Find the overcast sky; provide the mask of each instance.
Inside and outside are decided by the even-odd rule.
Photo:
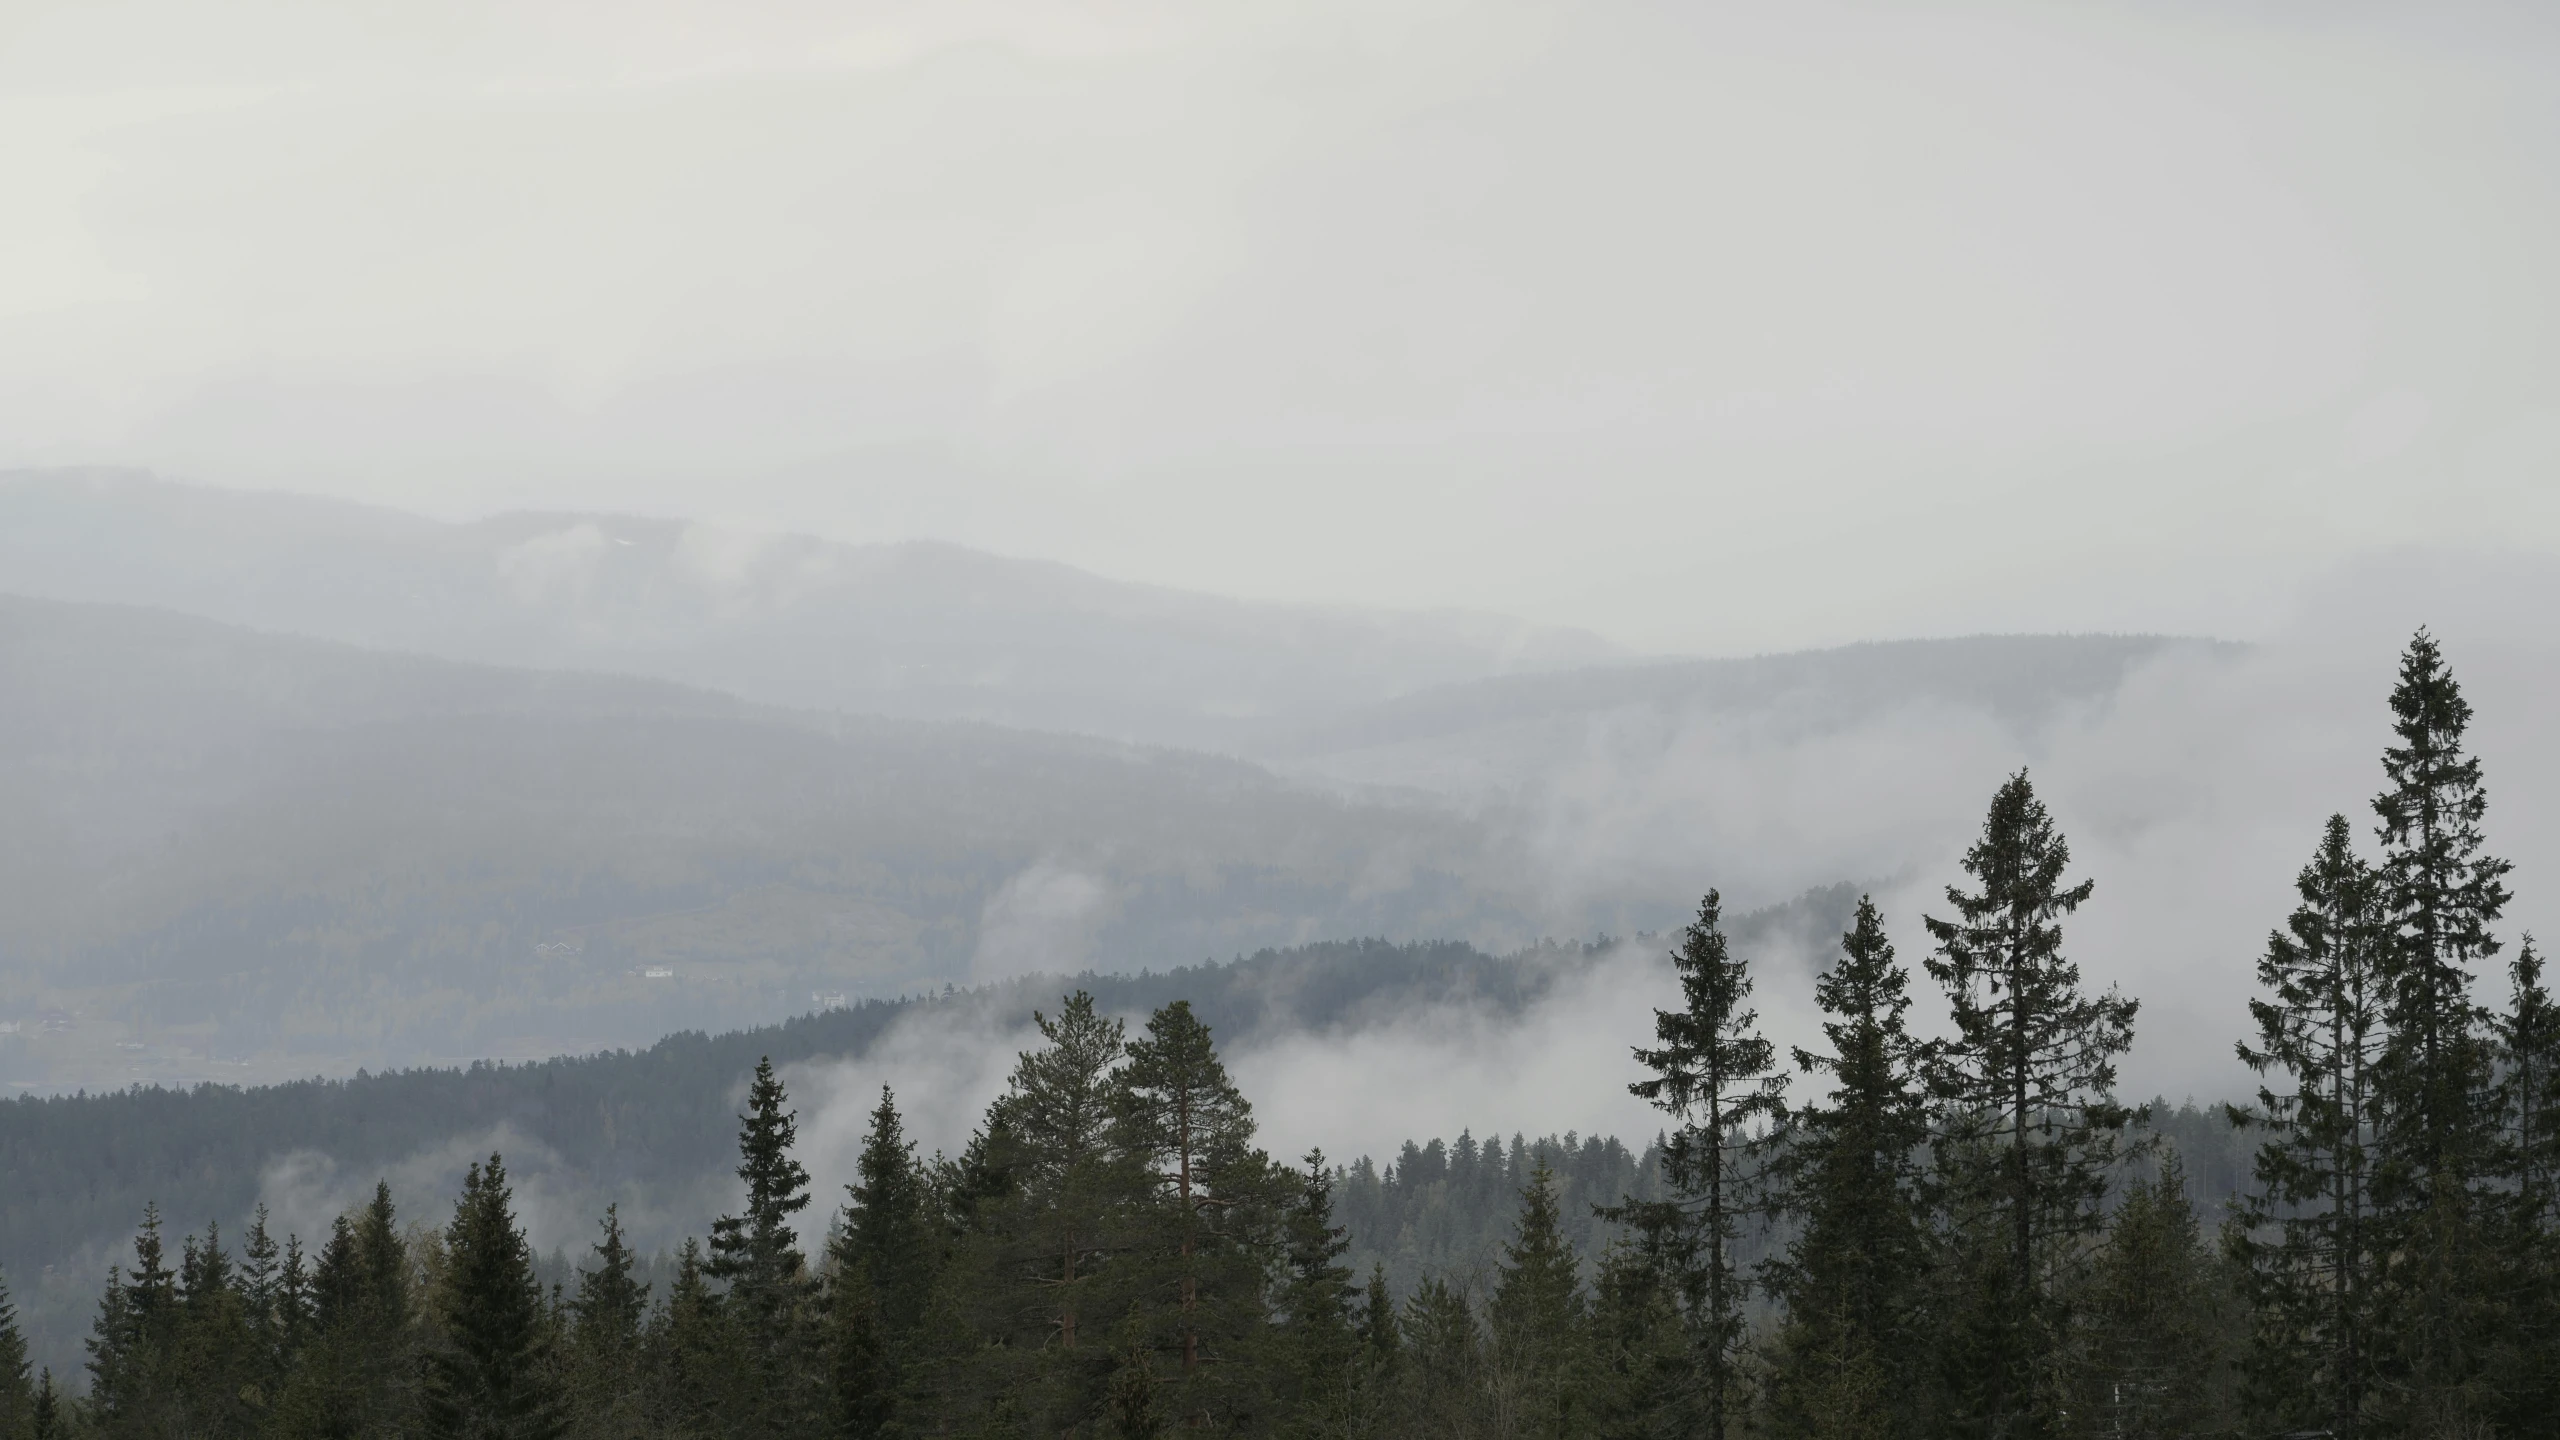
[[[1279,598],[1503,610],[1658,648],[1709,652],[1988,628],[2266,631],[2304,578],[2392,544],[2560,549],[2560,27],[2549,7],[2314,3],[1944,5],[1607,3],[859,4],[9,0],[0,7],[0,464],[135,463],[188,479],[319,491],[459,517],[524,506],[633,509],[865,539],[935,536],[1176,585]]]

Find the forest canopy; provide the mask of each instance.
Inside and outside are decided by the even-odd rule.
[[[1580,1137],[1409,1148],[1386,1166],[1269,1154],[1203,1014],[1173,994],[1132,1025],[1079,989],[1051,1010],[958,1155],[922,1155],[885,1088],[844,1194],[813,1194],[786,1085],[761,1058],[734,1128],[738,1204],[656,1270],[636,1255],[611,1207],[574,1274],[546,1287],[498,1154],[472,1165],[446,1213],[415,1224],[382,1188],[319,1235],[168,1236],[154,1207],[98,1300],[84,1377],[29,1374],[23,1337],[0,1299],[0,1436],[492,1436],[1076,1435],[1831,1436],[2521,1435],[2547,1432],[2560,1380],[2560,1039],[2535,945],[2498,936],[2509,868],[2488,846],[2485,777],[2464,743],[2471,708],[2425,632],[2402,655],[2367,845],[2344,813],[2324,824],[2257,965],[2258,994],[2231,1029],[2259,1093],[2214,1118],[2252,1152],[2224,1215],[2198,1206],[2184,1121],[2124,1102],[2115,1072],[2142,1016],[2137,998],[2092,986],[2069,956],[2069,920],[2094,889],[2026,771],[2001,784],[1912,965],[1870,899],[1854,904],[1818,985],[1821,1041],[1783,1053],[1760,1031],[1751,961],[1709,889],[1670,956],[1678,994],[1630,1044],[1630,1089],[1660,1111],[1663,1137],[1642,1154]],[[1386,1265],[1382,1231],[1418,1232],[1451,1207],[1494,1203],[1504,1231],[1492,1264]],[[1925,986],[1947,1007],[1946,1032],[1921,1034],[1909,1011]]]

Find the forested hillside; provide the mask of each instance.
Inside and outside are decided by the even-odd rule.
[[[1316,1029],[1385,993],[1367,976],[1517,1001],[1543,979],[1585,983],[1572,952],[1510,967],[1463,950],[1375,946],[1122,982],[1125,1017],[1081,987],[1035,1014],[1036,1033],[962,1148],[928,1157],[910,1137],[893,1085],[875,1100],[842,1198],[812,1193],[799,1112],[766,1043],[741,1094],[692,1067],[734,1117],[737,1186],[668,1264],[637,1253],[617,1205],[582,1262],[548,1264],[532,1250],[502,1152],[475,1159],[445,1223],[417,1223],[383,1181],[305,1240],[261,1203],[233,1246],[216,1226],[174,1240],[146,1200],[128,1266],[107,1271],[83,1370],[29,1375],[24,1330],[0,1301],[0,1427],[9,1436],[436,1435],[2083,1436],[2540,1434],[2560,1398],[2560,1037],[2541,959],[2498,935],[2511,867],[2488,847],[2483,766],[2465,748],[2472,710],[2426,633],[2402,657],[2369,849],[2342,811],[2318,838],[2257,966],[2252,1003],[2232,1017],[2255,1101],[2204,1114],[2133,1106],[2116,1093],[2142,1000],[2082,975],[2067,931],[2095,884],[2024,772],[2003,781],[1916,967],[1870,895],[1858,899],[1816,983],[1820,1039],[1781,1056],[1754,1001],[1760,975],[1711,888],[1668,956],[1677,997],[1634,1035],[1618,1082],[1653,1105],[1663,1137],[1640,1156],[1606,1136],[1410,1143],[1388,1163],[1272,1156],[1232,1053],[1189,996],[1226,990],[1228,1035],[1279,1016]],[[149,1117],[372,1101],[439,1086],[484,1104],[529,1076],[536,1093],[608,1068],[681,1068],[664,1054],[247,1094],[20,1101],[12,1130],[58,1148],[81,1128],[158,1137]],[[803,1024],[877,1034],[887,1006]],[[815,1038],[810,1028],[685,1046],[740,1054],[740,1043]],[[615,1148],[612,1112],[564,1108]],[[2474,997],[2476,973],[2505,955],[2500,991]],[[1915,1026],[1924,995],[1945,1007],[1937,1033]]]
[[[0,1082],[59,1085],[301,1074],[469,1055],[531,1056],[645,1041],[679,1028],[751,1025],[809,1008],[816,993],[858,997],[1093,963],[1163,967],[1326,935],[1467,936],[1516,945],[1544,928],[1522,910],[1501,846],[1459,816],[1314,792],[1228,759],[1000,729],[777,711],[653,681],[465,666],[232,629],[157,612],[0,600],[0,796],[20,822],[0,830],[0,976],[8,980]]]

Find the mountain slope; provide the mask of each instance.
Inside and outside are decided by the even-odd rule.
[[[0,956],[22,1027],[14,1051],[0,1041],[0,1080],[65,1083],[225,1073],[215,1063],[340,1067],[452,1055],[532,1054],[648,1039],[691,1023],[749,1024],[807,1006],[811,993],[866,993],[1086,963],[1136,969],[1328,935],[1534,935],[1482,828],[1440,811],[1329,796],[1233,760],[986,726],[811,715],[624,677],[498,670],[265,635],[158,612],[6,599],[0,607],[0,796],[9,813]]]
[[[63,599],[162,606],[233,623],[476,662],[612,670],[713,687],[766,703],[927,718],[959,718],[1160,743],[1233,748],[1268,729],[1439,683],[1607,659],[1614,652],[1596,637],[1484,615],[1374,612],[1258,604],[1104,579],[1060,564],[1005,558],[936,543],[853,545],[626,516],[511,514],[460,526],[332,500],[177,485],[130,471],[24,471],[0,474],[0,572],[12,592]]]

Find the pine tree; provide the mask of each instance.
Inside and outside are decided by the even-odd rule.
[[[424,1433],[436,1437],[468,1437],[472,1440],[553,1440],[566,1429],[562,1402],[550,1364],[553,1337],[529,1243],[516,1225],[502,1159],[496,1154],[468,1170],[452,1221],[445,1232],[445,1261],[432,1306],[439,1337],[426,1353],[426,1385],[421,1412]]]
[[[2471,712],[2431,636],[2421,629],[2405,651],[2391,702],[2397,743],[2383,752],[2388,788],[2373,802],[2383,851],[2378,869],[2387,933],[2384,960],[2388,1038],[2375,1068],[2381,1119],[2374,1189],[2386,1256],[2381,1313],[2392,1320],[2389,1363],[2379,1376],[2391,1413],[2411,1427],[2451,1428],[2485,1418],[2484,1369],[2498,1328],[2482,1194],[2494,1168],[2493,1053],[2484,1017],[2469,995],[2473,969],[2501,948],[2489,930],[2504,909],[2508,863],[2487,854],[2481,824],[2487,805],[2479,761],[2463,750]]]
[[[786,1110],[787,1095],[767,1057],[759,1061],[749,1088],[747,1113],[740,1116],[738,1176],[747,1189],[744,1212],[714,1221],[705,1274],[728,1283],[721,1310],[745,1347],[748,1383],[740,1403],[740,1434],[778,1437],[805,1429],[820,1411],[811,1320],[812,1279],[790,1220],[811,1202],[807,1172],[790,1153],[796,1141],[796,1113]]]
[[[1839,958],[1816,982],[1830,1054],[1794,1051],[1800,1070],[1832,1080],[1826,1098],[1795,1110],[1773,1167],[1784,1207],[1799,1223],[1785,1258],[1767,1268],[1786,1309],[1772,1381],[1773,1420],[1782,1434],[1848,1434],[1863,1426],[1908,1432],[1918,1427],[1921,1353],[1916,1317],[1928,1268],[1926,1216],[1917,1156],[1929,1136],[1922,1049],[1907,1032],[1907,971],[1898,964],[1873,901],[1862,896]]]
[[[1775,1048],[1757,1032],[1747,963],[1731,957],[1720,924],[1721,894],[1710,889],[1673,960],[1683,996],[1680,1011],[1656,1011],[1656,1047],[1635,1049],[1635,1059],[1655,1074],[1630,1085],[1630,1092],[1672,1115],[1675,1126],[1663,1150],[1664,1175],[1675,1198],[1620,1206],[1609,1214],[1638,1228],[1677,1274],[1694,1346],[1707,1440],[1723,1440],[1744,1392],[1738,1354],[1745,1335],[1748,1282],[1735,1257],[1745,1217],[1754,1212],[1757,1175],[1751,1159],[1761,1140],[1758,1129],[1783,1117],[1784,1078],[1775,1072]]]
[[[2254,1190],[2243,1196],[2231,1242],[2252,1302],[2253,1330],[2247,1369],[2252,1407],[2263,1424],[2284,1429],[2322,1428],[2345,1440],[2360,1433],[2375,1350],[2373,1184],[2377,1120],[2373,1070],[2383,1038],[2380,925],[2374,876],[2353,851],[2349,822],[2340,814],[2328,821],[2319,848],[2295,881],[2300,902],[2284,929],[2272,933],[2256,971],[2266,996],[2249,1002],[2258,1040],[2239,1044],[2238,1056],[2256,1072],[2281,1081],[2260,1086],[2256,1110],[2231,1112],[2234,1122],[2261,1127],[2269,1134],[2253,1158]]]
[[[1505,1244],[1490,1307],[1495,1369],[1512,1422],[1507,1431],[1522,1436],[1570,1437],[1581,1433],[1588,1422],[1580,1403],[1587,1377],[1588,1315],[1575,1252],[1563,1234],[1552,1172],[1541,1160],[1523,1191],[1513,1238]]]
[[[2116,1057],[2129,1047],[2137,1003],[2114,992],[2093,998],[2082,993],[2078,968],[2062,955],[2060,921],[2087,900],[2095,882],[2064,885],[2070,850],[2022,770],[1996,792],[1980,837],[1962,862],[1980,890],[1946,889],[1956,920],[1924,919],[1939,948],[1926,964],[1948,997],[1955,1035],[1938,1050],[1931,1085],[1939,1100],[1939,1174],[1956,1188],[1949,1217],[1961,1258],[1943,1357],[1952,1390],[1950,1419],[1958,1432],[2010,1437],[2048,1433],[2054,1423],[2052,1383],[2063,1322],[2060,1267],[2099,1225],[2107,1172],[2129,1113],[2112,1101]]]
[[[568,1414],[571,1433],[594,1440],[617,1440],[638,1434],[643,1426],[639,1375],[650,1286],[635,1279],[635,1260],[619,1223],[618,1206],[609,1204],[601,1224],[603,1236],[592,1248],[596,1268],[579,1270],[577,1295],[567,1304],[569,1349]]]
[[[2222,1331],[2219,1284],[2186,1192],[2184,1173],[2173,1151],[2151,1183],[2134,1185],[2113,1214],[2094,1262],[2081,1284],[2077,1307],[2073,1410],[2084,1433],[2134,1440],[2163,1440],[2223,1430],[2215,1411]]]
[[[933,1322],[932,1354],[917,1377],[928,1402],[917,1423],[963,1429],[1002,1421],[1059,1433],[1100,1418],[1113,1372],[1125,1363],[1108,1328],[1125,1319],[1135,1298],[1124,1290],[1129,1267],[1112,1265],[1133,1243],[1127,1227],[1148,1192],[1147,1177],[1114,1142],[1118,1068],[1126,1051],[1124,1026],[1097,1014],[1091,995],[1078,991],[1055,1018],[1034,1012],[1044,1045],[1020,1055],[1011,1079],[955,1176],[956,1210],[965,1226],[941,1290],[950,1303]]]
[[[1115,1088],[1112,1143],[1145,1182],[1147,1215],[1136,1217],[1134,1251],[1125,1260],[1133,1302],[1149,1313],[1170,1298],[1171,1377],[1160,1400],[1171,1412],[1193,1418],[1229,1410],[1245,1401],[1240,1375],[1216,1363],[1240,1354],[1261,1322],[1264,1256],[1257,1242],[1276,1223],[1273,1166],[1252,1144],[1255,1129],[1250,1106],[1229,1078],[1207,1028],[1181,1000],[1153,1013],[1143,1034],[1128,1043]],[[1163,1328],[1150,1313],[1140,1331]]]
[[[18,1325],[16,1311],[5,1283],[5,1276],[0,1276],[0,1440],[20,1440],[32,1432],[38,1395],[30,1369],[26,1341]]]

